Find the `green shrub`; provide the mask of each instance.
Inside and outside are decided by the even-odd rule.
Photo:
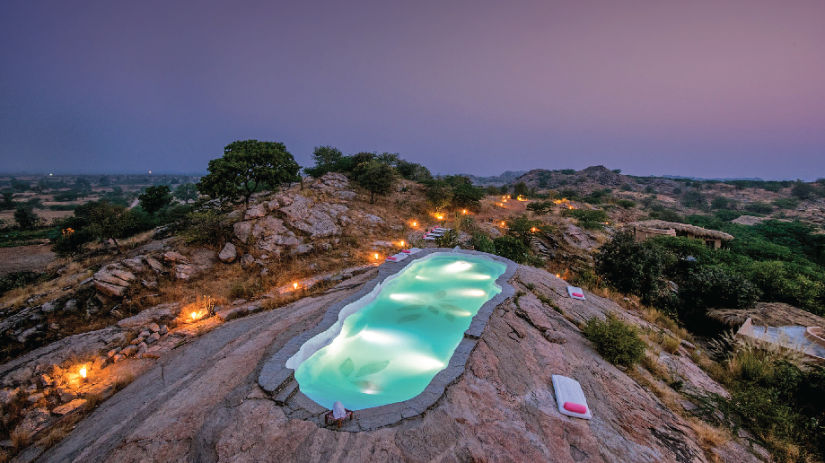
[[[605,211],[600,209],[591,210],[581,209],[568,209],[563,212],[563,215],[577,219],[579,226],[586,229],[599,229],[603,228],[604,224],[607,220],[607,215]]]
[[[648,243],[636,243],[631,233],[622,232],[615,235],[611,241],[602,246],[595,257],[597,273],[616,289],[622,292],[638,295],[644,303],[650,304],[663,287],[663,274],[673,257],[670,253],[662,252]]]
[[[452,248],[458,245],[458,235],[456,231],[451,229],[446,231],[443,235],[436,238],[435,242],[438,247],[447,248]]]
[[[527,259],[528,249],[522,240],[513,236],[506,235],[493,240],[495,250],[495,254],[509,259],[517,263],[522,263]]]
[[[637,204],[633,201],[628,199],[620,199],[615,203],[619,206],[623,208],[628,209],[633,207]]]
[[[800,202],[797,198],[781,198],[774,200],[772,204],[776,207],[780,209],[796,209]]]
[[[745,205],[744,208],[746,211],[758,214],[770,214],[773,210],[773,205],[763,202],[754,202]]]
[[[507,233],[509,235],[519,239],[527,246],[528,246],[533,235],[533,229],[540,227],[542,222],[528,219],[525,215],[523,215],[510,219],[507,223],[508,228]]]
[[[228,239],[230,231],[229,223],[225,216],[216,210],[193,211],[187,215],[182,235],[187,244],[203,244],[216,246],[220,246]]]
[[[724,210],[718,210],[714,212],[714,216],[721,220],[726,221],[724,222],[729,222],[737,218],[741,215],[738,211],[732,210],[728,210],[722,209]]]
[[[495,246],[493,240],[486,235],[480,232],[477,232],[473,234],[471,243],[474,249],[478,251],[493,254],[495,254]]]
[[[595,317],[588,320],[583,330],[584,336],[594,344],[596,349],[602,357],[614,364],[627,367],[631,366],[640,361],[644,354],[645,344],[639,337],[636,328],[622,321],[609,313],[605,320]]]

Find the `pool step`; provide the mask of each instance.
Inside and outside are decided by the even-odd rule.
[[[286,404],[286,403],[298,389],[298,383],[293,378],[280,388],[280,389],[273,398],[273,399],[277,404],[282,405]]]

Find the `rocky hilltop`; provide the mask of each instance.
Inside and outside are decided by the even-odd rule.
[[[330,461],[465,461],[469,460],[518,461],[637,461],[641,462],[758,461],[766,458],[760,450],[732,438],[708,443],[686,418],[672,410],[633,377],[645,373],[620,370],[600,358],[578,330],[576,321],[612,313],[641,326],[647,323],[609,300],[587,293],[587,301],[575,301],[566,296],[566,282],[543,271],[520,266],[513,280],[521,295],[497,307],[463,373],[426,414],[371,432],[351,433],[322,428],[310,421],[286,418],[283,410],[255,383],[262,362],[292,337],[320,321],[328,305],[345,296],[373,275],[369,272],[315,297],[300,300],[282,309],[232,321],[171,353],[89,416],[62,442],[39,457],[43,461]],[[558,414],[549,377],[553,372],[572,376],[581,382],[595,417],[590,421],[572,419]],[[654,354],[661,365],[675,372],[688,388],[723,390],[690,362],[688,345],[671,354]]]

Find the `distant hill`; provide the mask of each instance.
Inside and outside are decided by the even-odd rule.
[[[461,174],[471,179],[473,184],[481,186],[499,186],[511,183],[516,179],[525,174],[527,171],[507,171],[497,176],[488,176],[484,177],[465,174]]]

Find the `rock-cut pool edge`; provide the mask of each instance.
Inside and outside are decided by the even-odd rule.
[[[274,401],[285,408],[285,412],[289,418],[312,420],[319,424],[323,423],[322,415],[327,410],[301,392],[294,378],[294,370],[285,366],[286,361],[296,353],[307,340],[325,331],[338,321],[339,312],[345,307],[370,293],[376,286],[413,263],[434,253],[451,253],[483,257],[504,264],[507,268],[495,281],[502,291],[486,301],[477,312],[452,355],[447,366],[436,374],[424,390],[416,396],[408,400],[360,410],[356,414],[356,419],[343,427],[341,431],[368,431],[391,425],[406,419],[420,415],[433,406],[444,393],[448,385],[454,382],[464,371],[466,362],[483,332],[494,309],[514,294],[515,290],[509,282],[517,270],[517,264],[507,258],[471,250],[456,250],[445,248],[426,249],[406,260],[398,263],[388,262],[378,267],[378,275],[364,285],[355,293],[331,305],[318,325],[292,338],[278,351],[264,362],[258,377],[258,385],[269,393]]]

